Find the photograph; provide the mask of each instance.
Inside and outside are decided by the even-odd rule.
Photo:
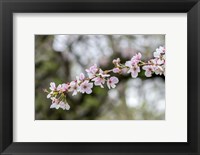
[[[166,105],[165,98],[165,67],[166,61],[165,34],[44,34],[35,34],[35,120],[165,120]]]
[[[200,154],[200,104],[199,99],[200,81],[200,48],[199,44],[200,40],[200,0],[180,0],[176,1],[168,0],[163,1],[157,0],[143,0],[139,1],[131,0],[92,1],[50,0],[0,0],[0,8],[1,12],[0,21],[0,57],[1,61],[0,118],[0,154],[10,154],[15,155],[24,154],[58,155],[69,154],[84,155],[89,154],[108,155],[128,155],[132,154],[143,155],[162,154],[179,155]]]

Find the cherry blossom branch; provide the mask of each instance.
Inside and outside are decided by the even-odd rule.
[[[60,108],[64,110],[68,110],[71,108],[70,107],[67,101],[66,96],[67,93],[72,93],[72,96],[77,95],[77,93],[82,93],[91,94],[93,86],[99,86],[104,89],[105,82],[109,89],[117,87],[116,86],[116,84],[120,81],[117,77],[109,75],[111,74],[109,73],[121,74],[125,72],[126,73],[131,73],[132,78],[137,78],[139,72],[141,72],[141,67],[145,72],[145,76],[147,77],[151,77],[154,73],[157,75],[165,75],[165,48],[161,46],[153,53],[154,57],[154,58],[146,62],[141,61],[142,56],[141,53],[139,53],[132,57],[131,60],[127,61],[123,65],[120,61],[120,58],[115,59],[113,60],[114,68],[109,70],[104,71],[95,64],[88,69],[84,70],[88,73],[86,77],[82,72],[79,76],[76,76],[76,80],[71,81],[66,83],[60,84],[56,87],[56,83],[52,82],[50,84],[49,90],[45,89],[44,88],[44,92],[48,93],[47,98],[50,98],[52,101],[50,108],[54,108],[58,109]]]

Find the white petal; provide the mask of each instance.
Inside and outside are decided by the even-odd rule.
[[[138,72],[136,71],[135,71],[131,72],[131,74],[132,78],[136,78],[138,76]]]
[[[164,63],[164,60],[158,59],[157,61],[157,65],[158,63],[159,65]]]
[[[50,98],[51,96],[50,92],[47,96],[47,98]]]
[[[83,81],[85,77],[83,73],[81,73],[79,77],[81,81]]]
[[[66,102],[65,109],[67,110],[71,109],[70,108],[69,104],[67,103]]]
[[[110,90],[110,85],[109,81],[107,81],[107,85]]]
[[[113,77],[110,78],[111,81],[116,84],[117,83],[119,82],[118,78],[113,76]]]
[[[59,104],[61,109],[62,108],[64,111],[66,106],[64,102],[60,102]]]
[[[145,71],[145,76],[147,77],[151,77],[152,76],[152,72],[150,71]]]
[[[103,88],[105,87],[101,84],[100,87]]]
[[[142,54],[140,53],[137,54],[139,59],[143,58],[142,57]]]
[[[58,103],[57,106],[54,108],[59,109],[60,107],[60,105]]]
[[[131,61],[126,61],[125,66],[131,67],[132,65],[131,66]]]
[[[142,69],[144,70],[146,70],[150,67],[148,66],[143,66]]]
[[[56,86],[54,82],[51,82],[50,84],[51,88],[55,88]]]
[[[75,89],[72,95],[72,96],[77,95],[77,91]]]
[[[111,87],[114,88],[117,86],[115,84],[111,84]]]
[[[50,108],[56,108],[57,104],[56,103],[52,103],[54,104],[51,104]]]
[[[127,73],[131,73],[131,69],[132,71],[131,67],[130,69],[128,69]]]
[[[88,83],[89,88],[92,88],[93,87],[93,83]]]
[[[159,58],[160,57],[160,53],[158,52],[154,52],[153,54],[155,58]]]
[[[60,83],[57,88],[58,91],[61,90],[62,87]]]
[[[92,92],[92,90],[90,89],[86,89],[86,93],[89,94],[93,93]]]

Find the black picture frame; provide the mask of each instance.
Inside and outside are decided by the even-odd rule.
[[[0,0],[0,79],[0,150],[1,154],[99,154],[97,155],[116,154],[120,155],[129,154],[134,154],[138,155],[149,154],[172,154],[176,155],[181,154],[185,155],[194,154],[200,154],[200,107],[199,98],[200,80],[199,82],[200,75],[200,4],[199,0],[83,0],[85,1],[77,0]],[[65,13],[68,12],[85,12],[92,13],[96,12],[119,13],[132,12],[139,13],[187,13],[187,44],[188,42],[187,51],[187,62],[188,60],[187,69],[188,70],[187,77],[187,97],[188,115],[187,119],[188,127],[188,142],[184,143],[179,142],[177,143],[166,142],[160,143],[120,143],[122,142],[114,143],[53,143],[55,142],[47,143],[31,143],[13,142],[13,63],[13,13]]]

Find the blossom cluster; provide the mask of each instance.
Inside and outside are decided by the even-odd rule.
[[[70,108],[69,104],[67,102],[66,97],[66,93],[72,93],[72,96],[77,95],[77,93],[83,93],[90,94],[92,93],[92,89],[94,86],[98,86],[102,88],[104,88],[106,84],[108,88],[108,89],[115,88],[117,83],[119,82],[119,79],[115,76],[111,76],[111,73],[120,74],[121,74],[125,69],[126,73],[131,73],[132,78],[137,78],[139,73],[142,68],[145,72],[145,76],[147,77],[151,77],[154,73],[157,75],[165,75],[165,48],[161,46],[153,53],[154,58],[146,62],[141,61],[142,56],[141,53],[138,53],[129,60],[122,64],[120,58],[115,59],[113,60],[114,68],[109,70],[104,71],[95,64],[93,65],[89,68],[85,70],[87,74],[86,77],[84,73],[80,73],[80,75],[76,76],[76,79],[70,82],[69,82],[57,85],[53,82],[50,83],[49,91],[45,89],[44,91],[48,93],[47,98],[50,98],[52,101],[50,108],[54,108],[58,109],[60,108],[64,110],[69,110]]]

